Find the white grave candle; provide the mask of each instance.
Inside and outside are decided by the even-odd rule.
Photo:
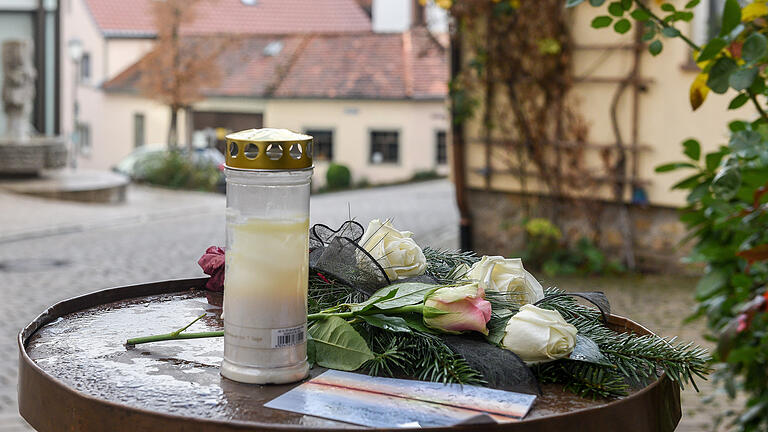
[[[309,179],[311,175],[311,158],[303,152],[309,152],[311,137],[282,130],[250,130],[227,136],[229,150],[227,158],[227,243],[224,303],[225,346],[221,373],[227,378],[246,383],[277,384],[301,380],[309,373],[306,358],[307,290],[308,280]],[[301,154],[297,159],[291,146],[300,144]],[[270,146],[279,146],[277,150],[269,151]]]

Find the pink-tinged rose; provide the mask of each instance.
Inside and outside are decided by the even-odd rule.
[[[211,276],[205,287],[209,290],[220,292],[224,290],[225,262],[225,249],[217,246],[210,246],[198,261],[198,264],[202,269],[204,273]]]
[[[491,304],[484,299],[484,292],[477,282],[457,286],[440,288],[427,297],[424,306],[424,322],[426,326],[443,332],[457,334],[463,331],[476,331],[487,335],[488,331],[486,325],[491,317]]]

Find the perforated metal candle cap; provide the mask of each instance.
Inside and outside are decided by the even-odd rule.
[[[298,170],[312,168],[312,151],[313,137],[308,135],[298,133],[285,129],[262,128],[245,130],[226,135],[227,148],[226,157],[226,164],[228,168],[263,170]]]

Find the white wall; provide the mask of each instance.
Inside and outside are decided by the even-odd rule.
[[[270,100],[263,120],[266,127],[277,127],[300,131],[308,129],[330,129],[334,131],[334,162],[346,165],[351,170],[354,181],[366,179],[372,183],[392,182],[409,179],[416,171],[436,170],[447,175],[447,166],[436,167],[436,131],[441,130],[447,131],[449,123],[445,104],[440,101],[394,101],[284,100]],[[399,130],[399,161],[395,164],[370,164],[370,130]],[[315,180],[319,184],[324,183],[324,173],[327,163],[318,161]]]
[[[413,15],[412,6],[412,0],[374,0],[372,6],[372,28],[374,32],[383,33],[398,33],[406,31],[411,27]]]

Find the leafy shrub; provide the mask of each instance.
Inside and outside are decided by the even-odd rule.
[[[221,172],[215,165],[200,161],[196,161],[191,157],[178,151],[170,151],[157,154],[143,160],[137,168],[137,176],[140,180],[150,184],[177,189],[187,189],[207,191],[215,191],[221,178]]]
[[[715,360],[721,362],[714,377],[732,398],[740,389],[749,395],[744,410],[733,421],[743,431],[768,431],[768,114],[765,109],[765,98],[768,94],[765,70],[768,63],[768,32],[765,25],[768,14],[766,1],[756,0],[742,6],[738,0],[724,0],[719,24],[721,30],[702,46],[698,46],[674,27],[675,22],[693,20],[693,9],[700,1],[690,0],[680,10],[667,1],[661,4],[662,17],[637,0],[608,3],[608,14],[593,19],[592,27],[607,27],[615,21],[614,30],[624,34],[632,27],[625,14],[644,25],[643,40],[652,41],[647,48],[655,56],[662,50],[662,37],[679,38],[691,47],[700,70],[689,90],[690,104],[694,110],[703,104],[709,92],[723,94],[732,89],[737,92],[727,109],[736,109],[750,102],[760,116],[753,122],[736,121],[729,125],[731,133],[728,145],[702,156],[700,144],[691,138],[683,143],[683,152],[688,160],[657,166],[657,173],[683,169],[692,170],[692,174],[672,187],[688,191],[687,201],[680,218],[690,231],[689,238],[696,242],[689,261],[705,263],[706,269],[696,288],[697,316],[706,315],[709,328],[719,341]],[[590,0],[592,6],[602,6],[606,1]],[[585,0],[567,0],[566,4],[574,6]]]
[[[443,177],[434,170],[428,170],[426,171],[418,171],[413,174],[410,181],[422,181],[438,179]]]
[[[575,244],[571,245],[564,241],[560,229],[548,220],[543,218],[534,218],[523,224],[529,239],[522,254],[525,263],[532,268],[541,270],[549,276],[559,275],[582,274],[588,275],[593,274],[615,273],[624,271],[623,267],[616,261],[610,260],[604,254],[592,241],[585,237],[580,238]]]
[[[349,169],[345,166],[340,164],[331,163],[326,172],[326,182],[328,190],[333,190],[349,188],[351,184],[351,174]]]

